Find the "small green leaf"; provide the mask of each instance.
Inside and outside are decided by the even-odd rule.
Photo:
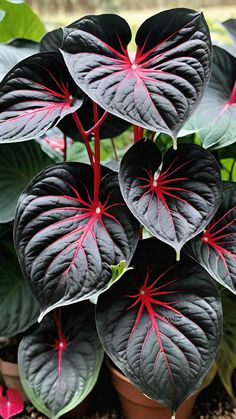
[[[111,279],[108,285],[108,288],[121,278],[125,272],[126,273],[129,270],[134,269],[131,267],[127,268],[126,266],[126,262],[127,261],[123,260],[118,263],[120,264],[115,265],[111,265],[112,275]]]
[[[17,1],[0,0],[0,42],[4,43],[16,38],[23,38],[32,40],[39,41],[42,37],[45,34],[46,30],[43,24],[27,3],[23,1]]]
[[[220,160],[221,165],[222,179],[223,180],[230,180],[235,182],[236,180],[236,160],[232,158],[227,158],[229,159],[224,159]]]

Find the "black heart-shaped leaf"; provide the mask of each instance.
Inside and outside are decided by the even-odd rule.
[[[103,108],[117,116],[137,125],[151,130],[164,132],[174,137],[191,113],[201,97],[206,83],[209,77],[211,64],[211,45],[208,28],[202,14],[189,9],[180,8],[162,12],[146,20],[139,29],[135,38],[137,49],[134,61],[128,56],[127,46],[131,39],[131,32],[126,20],[116,15],[87,16],[72,24],[73,28],[65,32],[62,50],[65,61],[74,80],[84,92]]]
[[[221,337],[221,324],[222,318],[221,305],[217,290],[207,272],[188,258],[175,264],[174,253],[169,247],[155,239],[155,238],[140,241],[132,261],[133,270],[126,272],[119,282],[98,297],[96,320],[98,333],[104,348],[113,361],[132,382],[147,396],[170,407],[173,411],[200,386],[218,351]]]
[[[213,46],[213,64],[211,77],[200,104],[190,119],[184,127],[181,135],[191,132],[198,132],[200,138],[205,148],[212,148],[217,149],[231,144],[236,141],[236,76],[235,72],[236,64],[236,58],[224,49],[218,46]]]
[[[188,243],[186,250],[191,256],[205,268],[214,279],[236,294],[236,187],[234,182],[223,182],[222,201],[220,206],[214,218],[201,235],[195,238]]]
[[[57,28],[45,34],[43,38],[41,39],[40,44],[40,52],[50,52],[59,50],[62,45],[63,39],[63,29],[61,28]]]
[[[74,112],[82,105],[84,96],[72,79],[59,53],[39,53],[27,58],[16,65],[6,76],[2,81],[0,85],[0,142],[2,143],[29,140],[42,135],[51,127],[57,124],[61,118],[70,113]]]
[[[54,308],[89,298],[107,287],[112,276],[112,266],[124,261],[128,264],[134,252],[138,239],[139,225],[124,203],[119,187],[117,173],[112,173],[106,168],[101,169],[103,176],[101,183],[99,202],[95,202],[93,195],[93,170],[90,165],[79,163],[56,164],[40,173],[31,183],[23,193],[18,202],[15,221],[15,242],[22,268],[36,298],[39,302],[42,310],[41,318]]]
[[[83,18],[65,27],[64,29],[60,28],[47,33],[40,42],[40,50],[44,52],[49,51],[58,51],[62,45],[65,34],[70,32],[74,26],[76,27],[85,18]],[[99,135],[100,139],[115,137],[120,134],[128,128],[130,123],[109,113],[108,114],[103,122],[100,126]],[[91,112],[92,106],[92,101],[90,98],[86,97],[81,107],[76,112],[79,119],[85,131],[89,131],[94,125],[93,113]],[[67,115],[59,122],[58,127],[68,136],[79,141],[84,141],[83,137],[78,129],[78,127],[71,115]],[[98,106],[98,117],[101,118],[105,111]]]
[[[132,146],[126,153],[122,159],[119,174],[119,178],[122,194],[128,206],[137,219],[155,236],[175,248],[177,254],[187,240],[195,236],[206,227],[219,207],[220,201],[221,184],[219,167],[213,156],[201,147],[193,144],[179,144],[177,152],[172,148],[167,151],[162,162],[162,156],[157,146],[150,140],[142,139]]]
[[[84,303],[73,305],[67,308],[59,309],[45,318],[37,331],[23,338],[20,344],[18,354],[19,371],[22,384],[27,395],[35,407],[50,418],[58,418],[63,414],[77,406],[88,394],[92,389],[96,382],[103,358],[103,351],[96,332],[94,317],[94,311],[89,303]]]

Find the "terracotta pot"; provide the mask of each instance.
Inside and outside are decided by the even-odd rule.
[[[28,399],[22,386],[20,380],[18,367],[17,363],[8,362],[1,359],[0,360],[0,370],[2,374],[5,384],[7,388],[13,388],[19,391],[24,401],[28,401]]]
[[[114,368],[108,363],[108,368],[110,369],[112,381],[115,388],[119,395],[123,411],[126,419],[171,419],[171,410],[167,407],[160,404],[150,399],[143,394],[122,374]],[[187,400],[181,404],[177,411],[176,419],[187,419],[191,414],[198,394],[192,396]]]

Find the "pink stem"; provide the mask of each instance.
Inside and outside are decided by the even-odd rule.
[[[64,160],[63,158],[64,162],[66,162],[67,156],[67,138],[65,134],[64,135],[64,150],[63,148],[64,156]]]
[[[84,129],[80,121],[76,112],[72,113],[73,118],[75,123],[76,123],[77,128],[78,128],[80,133],[83,138],[87,151],[91,165],[93,168],[94,166],[94,159],[93,152],[90,146],[88,138],[90,136],[84,130]]]
[[[87,136],[88,136],[98,128],[104,121],[108,115],[108,113],[109,112],[105,111],[100,119],[97,120],[97,121],[92,128],[85,132]]]
[[[94,202],[95,206],[99,206],[99,202],[100,182],[100,139],[99,126],[97,123],[99,119],[98,118],[98,109],[97,105],[94,101],[93,104],[93,110],[95,127],[94,130],[95,141],[94,148],[95,155],[94,156]]]

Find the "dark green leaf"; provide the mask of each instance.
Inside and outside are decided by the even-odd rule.
[[[11,144],[0,144],[0,222],[5,223],[13,219],[16,205],[19,196],[31,179],[39,173],[43,169],[51,164],[52,160],[44,153],[42,151],[39,145],[33,141],[28,142]]]
[[[33,297],[32,293],[25,280],[21,272],[20,268],[14,249],[12,242],[2,241],[0,243],[0,310],[1,314],[0,329],[0,336],[13,336],[23,332],[29,328],[33,324],[37,322],[37,318],[39,315],[39,306]]]

